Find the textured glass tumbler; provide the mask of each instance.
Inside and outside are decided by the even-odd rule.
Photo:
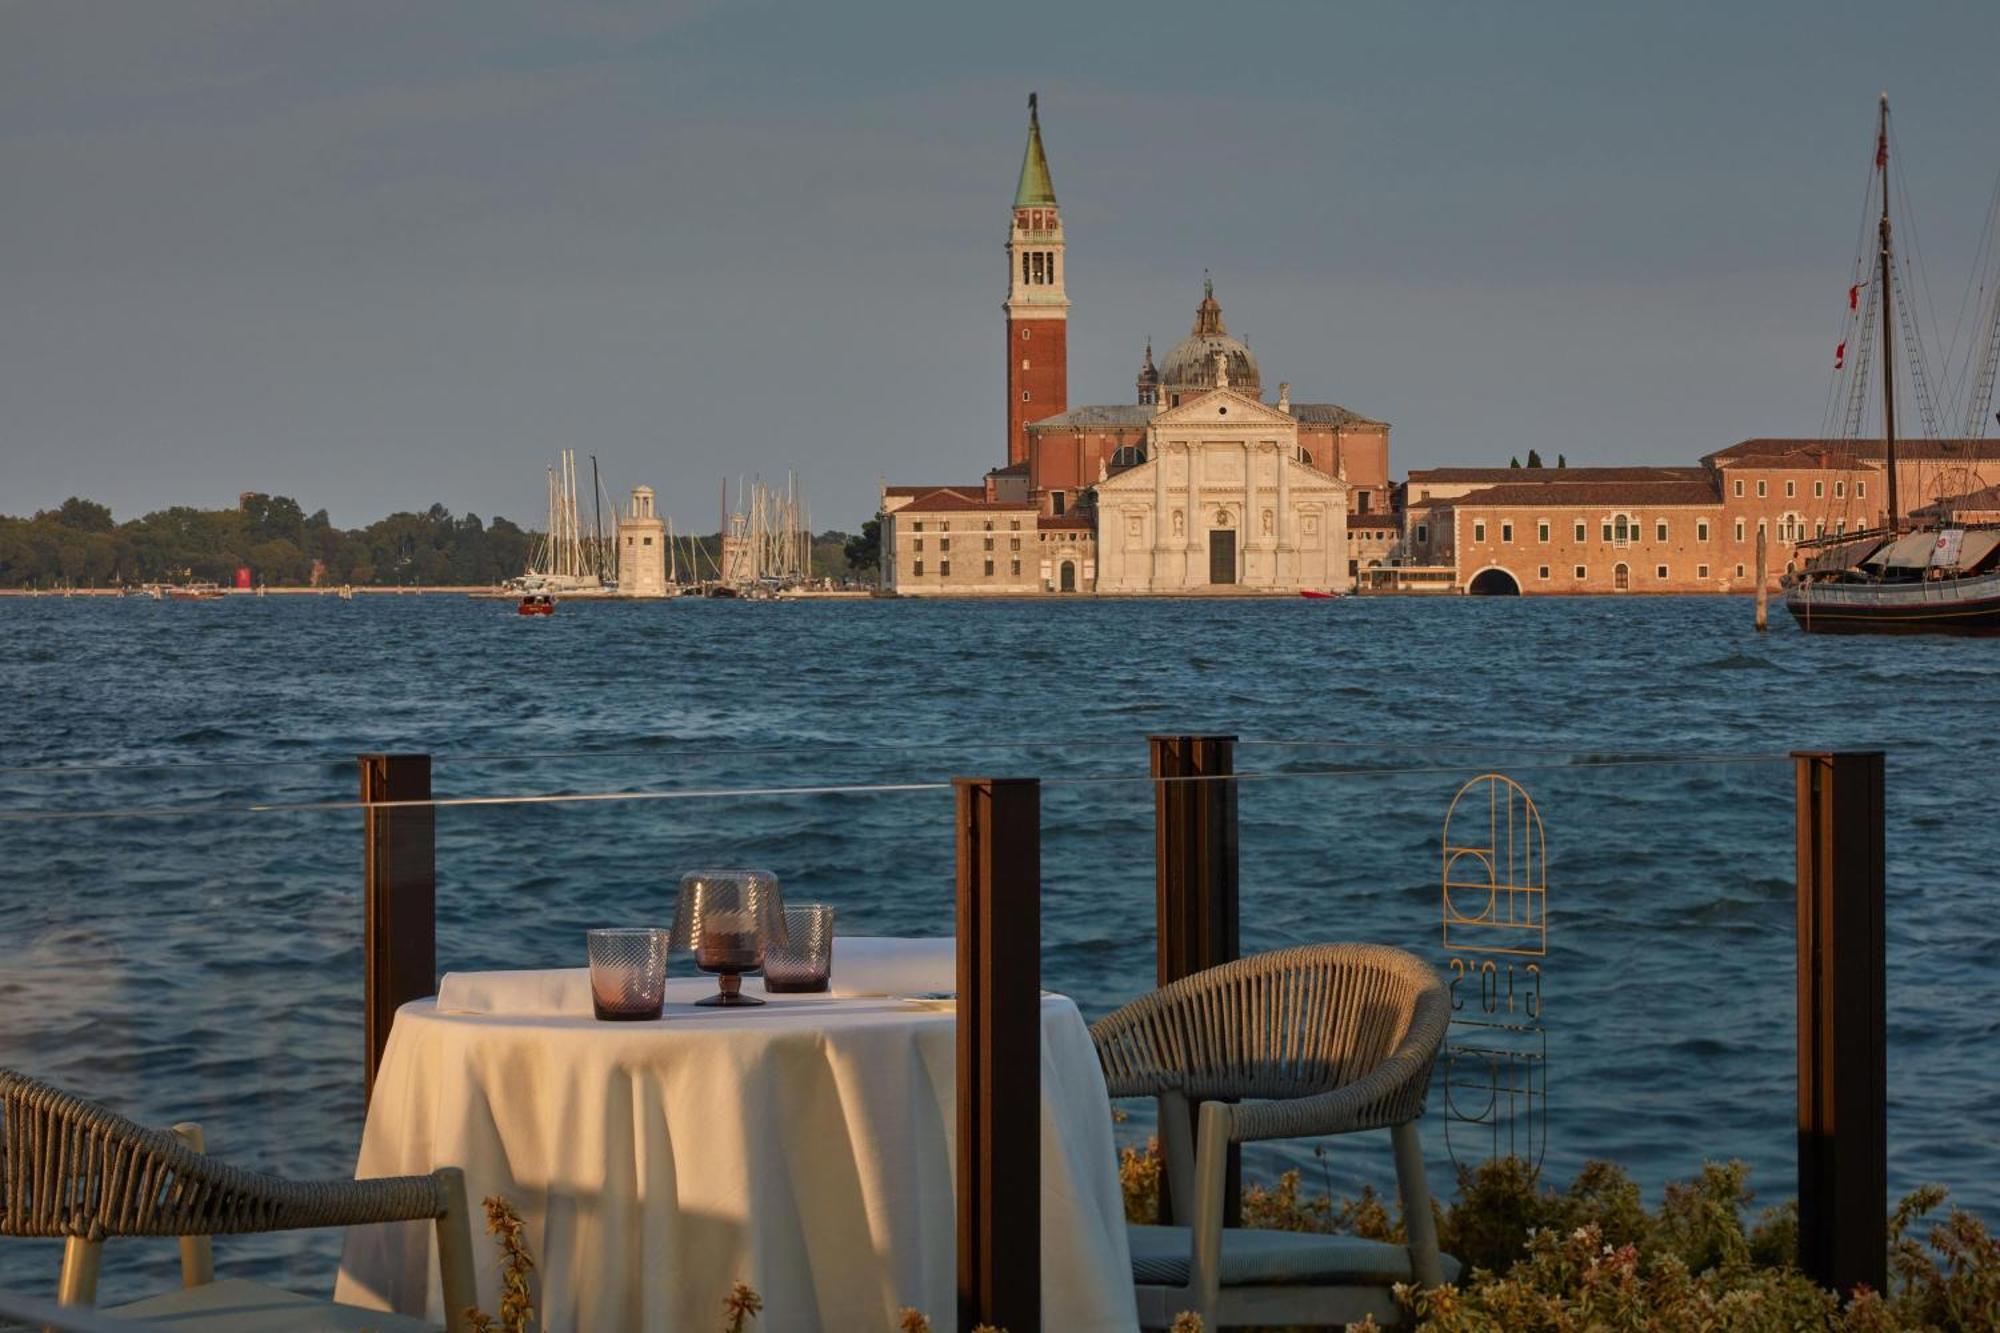
[[[741,976],[763,966],[768,945],[782,945],[787,937],[779,880],[772,872],[752,869],[693,870],[682,877],[672,947],[691,952],[699,969],[718,975],[719,992],[696,1002],[700,1006],[762,1005],[762,1000],[741,991]]]
[[[587,939],[593,1011],[600,1021],[633,1021],[656,1019],[662,1015],[670,933],[657,928],[607,928],[589,930]]]
[[[787,906],[784,910],[787,939],[767,946],[763,967],[764,987],[767,993],[811,993],[828,991],[830,984],[833,944],[834,908],[825,904],[809,903]]]

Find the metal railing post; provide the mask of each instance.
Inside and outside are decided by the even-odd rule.
[[[397,1009],[406,1002],[436,993],[435,905],[435,810],[427,804],[364,810],[365,1089],[369,1098]],[[368,754],[358,756],[361,800],[367,805],[431,799],[431,757],[426,754]]]
[[[1156,907],[1157,929],[1156,984],[1160,986],[1240,957],[1238,887],[1238,783],[1219,780],[1233,774],[1233,735],[1157,735],[1148,737],[1156,801]],[[1230,1147],[1224,1220],[1231,1226],[1240,1222],[1240,1148]],[[1162,1222],[1175,1222],[1173,1200],[1164,1178],[1160,1192]],[[1190,1108],[1193,1123],[1199,1123],[1199,1106]]]
[[[1038,779],[955,778],[957,923],[957,1242],[958,1328],[989,1324],[1019,1333],[1037,1333],[1041,1326],[1040,1165],[1040,820]]]
[[[1887,1101],[1884,907],[1884,757],[1882,752],[1799,752],[1793,753],[1796,769],[1797,893],[1799,1269],[1819,1283],[1846,1294],[1861,1282],[1880,1292],[1886,1285]]]

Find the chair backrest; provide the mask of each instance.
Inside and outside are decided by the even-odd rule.
[[[0,1235],[100,1239],[112,1234],[175,1235],[187,1214],[200,1205],[199,1160],[172,1131],[148,1129],[97,1105],[9,1069],[0,1069]]]
[[[1413,1040],[1434,1050],[1449,1019],[1449,993],[1431,967],[1403,950],[1373,944],[1320,944],[1265,953],[1204,970],[1129,1003],[1091,1027],[1112,1097],[1177,1092],[1193,1098],[1295,1098],[1333,1090],[1356,1081]]]

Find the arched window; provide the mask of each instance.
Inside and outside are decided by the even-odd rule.
[[[1619,590],[1628,590],[1630,583],[1630,573],[1628,565],[1622,562],[1615,565],[1614,570],[1614,589]]]

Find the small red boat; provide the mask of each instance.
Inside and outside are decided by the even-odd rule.
[[[522,597],[517,608],[518,614],[524,616],[542,616],[553,615],[555,611],[555,602],[552,596],[544,594],[530,594]]]
[[[1305,598],[1312,599],[1336,599],[1342,597],[1343,593],[1335,591],[1312,589],[1300,589],[1300,595]]]

